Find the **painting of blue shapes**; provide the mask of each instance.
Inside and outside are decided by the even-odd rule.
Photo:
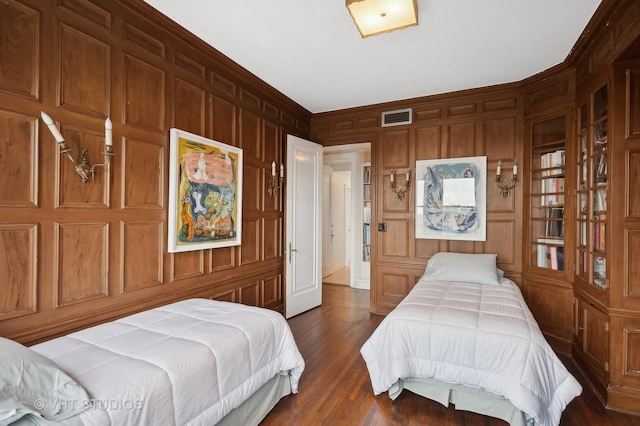
[[[469,157],[446,159],[416,161],[416,168],[417,183],[416,188],[416,238],[447,239],[482,241],[486,241],[486,157]]]

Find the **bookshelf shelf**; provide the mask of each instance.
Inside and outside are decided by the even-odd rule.
[[[565,197],[566,193],[565,182],[565,153],[567,121],[566,115],[562,114],[544,118],[531,123],[531,138],[528,163],[529,186],[528,197],[528,230],[529,240],[528,257],[529,261],[527,269],[532,271],[543,270],[551,274],[562,274],[565,269],[564,257],[565,253]]]
[[[363,216],[362,261],[365,262],[370,262],[371,256],[371,165],[365,163],[363,166],[363,178],[362,182],[363,186]]]

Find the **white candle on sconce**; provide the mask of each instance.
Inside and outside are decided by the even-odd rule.
[[[394,183],[394,175],[395,173],[392,169],[390,176],[390,182],[393,183]]]
[[[518,171],[517,168],[518,170],[517,164],[517,160],[514,159],[513,171],[513,175],[516,176]]]
[[[280,178],[284,178],[284,166],[282,163],[280,166]]]
[[[501,174],[501,160],[499,160],[496,172],[496,176],[499,177]]]
[[[110,147],[111,147],[113,143],[112,138],[112,123],[109,117],[105,120],[105,146]]]
[[[407,170],[406,174],[406,178],[405,181],[408,182],[409,182],[410,178],[410,170]]]
[[[271,176],[274,177],[276,176],[276,163],[274,160],[272,163]]]
[[[44,122],[47,126],[57,142],[60,143],[65,142],[64,138],[61,134],[59,130],[54,123],[51,117],[45,113],[41,111],[41,116]]]

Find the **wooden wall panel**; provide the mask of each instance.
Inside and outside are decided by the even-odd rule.
[[[245,109],[241,109],[239,114],[240,120],[240,146],[243,150],[243,154],[245,161],[250,160],[262,160],[264,156],[262,150],[263,149],[261,139],[261,120],[257,115]]]
[[[125,113],[125,124],[142,127],[147,129],[161,131],[165,130],[165,72],[150,64],[131,55],[125,55],[124,61],[125,65],[125,88],[123,109]]]
[[[37,188],[38,168],[36,167],[38,160],[36,121],[34,118],[0,110],[0,206],[27,207],[33,207],[38,204],[37,195]]]
[[[174,64],[179,70],[183,70],[195,77],[194,81],[204,81],[205,77],[206,70],[206,66],[196,60],[185,55],[180,52],[174,52]]]
[[[627,199],[626,203],[627,209],[625,213],[628,219],[640,219],[640,191],[637,190],[637,183],[640,182],[640,151],[628,151],[627,156],[627,165],[628,175],[626,184],[626,188],[630,188],[626,195]]]
[[[623,363],[624,369],[624,375],[630,376],[634,378],[638,381],[640,381],[640,328],[637,323],[634,327],[627,327],[624,332],[624,338],[623,353],[624,359]]]
[[[411,167],[409,160],[409,143],[410,139],[409,130],[405,129],[400,130],[388,131],[383,132],[382,145],[381,165],[384,169],[391,168],[391,169],[396,168],[407,169]]]
[[[164,145],[131,139],[126,139],[123,144],[121,162],[123,166],[122,204],[123,208],[163,208],[168,185],[165,176],[166,150]]]
[[[515,144],[505,144],[504,141],[513,141],[517,140],[516,120],[514,116],[500,119],[488,120],[483,121],[483,138],[485,142],[485,155],[490,158],[505,161],[510,163],[518,157]]]
[[[163,229],[163,223],[159,222],[126,222],[122,224],[123,239],[122,257],[123,270],[122,285],[122,292],[127,292],[163,283],[163,258],[162,254],[164,250]]]
[[[573,291],[571,287],[561,287],[548,284],[529,282],[523,292],[529,307],[548,340],[549,340],[554,349],[568,355],[571,353],[571,341],[573,333]]]
[[[227,247],[225,248],[219,248],[211,251],[211,264],[210,271],[212,272],[224,270],[232,268],[236,266],[236,247]]]
[[[142,31],[129,23],[124,23],[124,40],[150,53],[161,58],[165,57],[166,48],[163,43],[152,36]],[[129,43],[125,43],[127,46]]]
[[[243,167],[243,192],[242,196],[243,210],[246,212],[260,212],[262,206],[261,197],[263,193],[262,189],[263,187],[261,181],[264,173],[264,170],[254,163],[246,162]]]
[[[37,224],[16,224],[10,225],[0,224],[0,253],[4,254],[0,258],[0,288],[4,289],[0,295],[0,320],[26,315],[36,312],[37,270]]]
[[[246,305],[255,306],[263,306],[261,295],[261,287],[260,282],[255,282],[239,287],[237,291],[239,295],[238,302]]]
[[[109,223],[91,223],[57,223],[56,242],[51,248],[56,250],[57,266],[56,282],[58,307],[107,296],[108,292],[109,266]],[[77,267],[82,264],[82,268]]]
[[[39,98],[38,72],[39,68],[40,32],[40,17],[38,12],[13,0],[8,0],[0,3],[0,25],[3,29],[0,33],[0,90],[8,91],[25,97],[34,98]]]
[[[375,299],[378,305],[378,311],[385,314],[391,311],[406,295],[414,286],[420,277],[424,272],[424,268],[416,269],[404,268],[400,268],[392,266],[384,266],[378,268],[376,272],[377,276],[376,278],[377,286],[370,291],[376,291]]]
[[[228,290],[224,292],[218,293],[210,298],[213,300],[223,301],[228,302],[236,302],[236,293],[235,289],[231,290]]]
[[[521,241],[516,233],[516,222],[512,219],[492,219],[487,221],[487,235],[490,236],[484,244],[484,251],[487,253],[496,253],[499,265],[508,270],[518,270],[520,258],[517,254],[521,246]]]
[[[274,259],[280,257],[283,250],[280,246],[281,238],[281,232],[282,226],[280,218],[264,218],[262,227],[263,233],[263,249],[262,260]]]
[[[282,297],[281,294],[281,276],[275,276],[273,277],[269,277],[262,280],[263,292],[263,302],[265,306],[268,306],[279,303]]]
[[[210,102],[211,106],[210,110],[211,132],[212,138],[220,142],[234,146],[238,145],[236,138],[236,124],[237,119],[236,108],[234,104],[222,98],[215,96],[210,96]]]
[[[205,104],[206,96],[204,90],[179,79],[175,79],[174,88],[174,92],[176,99],[176,104],[174,110],[174,126],[179,129],[199,135],[205,135]]]
[[[625,271],[624,282],[623,297],[628,298],[640,298],[640,261],[638,261],[638,255],[640,252],[640,230],[626,230],[624,239],[625,241],[624,259]]]
[[[85,1],[79,0],[60,0],[59,3],[61,7],[71,12],[75,13],[77,17],[89,22],[96,24],[99,26],[107,29],[111,27],[111,14],[103,8]]]
[[[262,234],[261,229],[261,219],[250,219],[245,217],[243,218],[242,237],[242,245],[240,249],[240,264],[245,265],[258,262],[260,261],[262,243],[261,238]]]
[[[476,133],[475,122],[466,122],[453,124],[448,127],[448,143],[447,158],[471,157],[476,155]]]
[[[201,276],[205,273],[204,264],[204,251],[191,251],[189,252],[185,252],[175,253],[171,255],[172,259],[172,281],[189,278],[192,277]]]
[[[415,130],[415,152],[414,154],[416,161],[424,160],[437,159],[441,158],[442,134],[440,126],[431,126],[433,127],[419,128]],[[416,177],[416,179],[420,179],[422,177]]]
[[[59,29],[60,47],[60,105],[66,108],[104,117],[108,116],[110,85],[111,78],[110,49],[109,45],[66,25],[61,24]]]
[[[410,256],[409,243],[414,230],[412,226],[413,222],[407,219],[398,219],[386,218],[385,222],[387,226],[387,231],[379,233],[378,239],[379,247],[379,253],[380,259],[383,259],[391,257],[399,257],[406,258]]]

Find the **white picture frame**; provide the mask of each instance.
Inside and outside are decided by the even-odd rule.
[[[415,238],[424,239],[486,241],[486,179],[487,157],[483,156],[416,161],[416,199]],[[445,189],[450,192],[445,194]]]
[[[242,231],[242,195],[243,153],[242,149],[181,130],[172,127],[170,134],[169,198],[168,217],[168,251],[172,253],[241,245]]]

